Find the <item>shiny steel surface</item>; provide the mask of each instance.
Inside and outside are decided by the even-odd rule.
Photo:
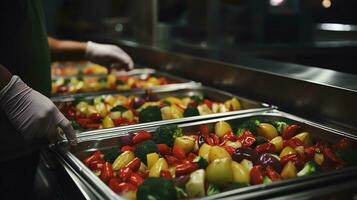
[[[79,143],[77,146],[69,148],[68,143],[64,141],[56,145],[56,149],[66,162],[74,168],[78,173],[82,177],[91,184],[91,185],[99,190],[98,192],[107,194],[106,198],[114,198],[111,192],[108,192],[109,188],[85,166],[80,160],[82,160],[91,153],[97,150],[106,150],[120,145],[119,138],[123,135],[136,133],[138,131],[142,130],[153,131],[157,127],[146,128],[143,127],[126,131],[110,132],[106,134],[84,137],[80,138]],[[296,116],[282,112],[276,111],[269,111],[256,113],[252,113],[236,116],[232,116],[187,123],[179,124],[179,127],[183,128],[183,129],[202,124],[215,123],[219,121],[223,121],[245,119],[251,117],[262,116],[277,120],[289,120],[301,126],[305,130],[309,132],[313,138],[318,138],[323,140],[332,142],[341,137],[346,137],[357,140],[356,136],[327,127]],[[274,188],[278,189],[285,186],[294,187],[294,185],[300,185],[311,184],[313,185],[320,184],[335,180],[336,178],[341,179],[353,172],[356,173],[357,167],[349,167],[331,172],[324,172],[309,176],[275,182],[265,186],[264,184],[246,187],[225,192],[212,196],[203,199],[210,199],[221,198],[227,196],[245,193],[249,193],[254,196],[259,192],[263,192],[268,188]]]
[[[234,93],[238,93],[249,98],[276,105],[282,110],[310,119],[324,123],[334,124],[338,126],[342,126],[349,129],[357,130],[357,119],[354,114],[357,113],[356,101],[357,99],[357,76],[353,75],[320,68],[280,62],[276,62],[259,59],[253,59],[243,55],[211,50],[201,50],[185,48],[178,48],[174,46],[170,46],[166,48],[145,46],[130,42],[117,41],[109,39],[98,38],[98,40],[115,43],[120,45],[139,63],[143,63],[152,65],[176,75],[180,75],[189,79],[201,82],[204,84],[225,90]],[[173,53],[173,51],[179,52],[181,53]]]
[[[191,121],[195,121],[202,120],[210,118],[220,117],[232,115],[237,115],[246,113],[262,111],[267,110],[274,108],[274,106],[269,106],[268,104],[254,101],[245,98],[226,92],[208,87],[201,86],[197,85],[192,85],[192,86],[183,88],[177,87],[172,87],[171,90],[166,90],[167,88],[163,90],[159,91],[154,91],[155,94],[159,99],[171,96],[177,97],[181,97],[195,95],[203,95],[208,98],[214,101],[225,101],[230,99],[236,96],[242,107],[243,108],[240,110],[199,116],[168,120],[158,121],[154,122],[137,124],[118,127],[107,129],[101,129],[89,131],[84,131],[77,134],[78,137],[101,134],[110,132],[114,132],[133,129],[138,128],[143,128],[148,127],[157,126],[168,123],[181,123]],[[72,97],[51,98],[58,106],[62,102],[66,102],[73,101],[79,96],[75,97],[71,96]],[[111,93],[109,94],[132,95],[142,95],[146,93],[142,89],[137,91],[128,91],[124,93],[116,91],[115,93]],[[103,94],[104,93],[98,93],[90,96],[86,95],[86,98],[90,99]]]

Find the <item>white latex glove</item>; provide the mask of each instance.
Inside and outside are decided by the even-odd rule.
[[[129,69],[133,69],[134,65],[134,64],[130,56],[120,48],[118,46],[107,44],[101,44],[89,41],[90,42],[87,42],[86,54],[86,58],[93,62],[100,64],[104,66],[124,66],[128,68]]]
[[[71,145],[75,145],[77,141],[76,135],[72,126],[69,120],[65,118],[63,114],[59,111],[52,101],[43,95],[26,85],[18,76],[14,75],[9,82],[0,92],[0,106],[18,132],[22,133],[26,141],[30,141],[45,136],[49,139],[52,140],[57,137],[57,127],[61,127]]]

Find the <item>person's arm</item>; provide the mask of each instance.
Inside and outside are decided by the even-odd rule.
[[[0,64],[0,90],[1,90],[10,82],[12,75],[4,66]]]
[[[4,112],[17,131],[22,134],[25,139],[30,142],[44,136],[53,141],[57,138],[57,127],[62,128],[69,142],[73,145],[77,143],[76,135],[70,121],[64,117],[64,116],[53,103],[52,101],[40,93],[32,89],[23,82],[20,77],[11,74],[5,67],[0,64],[0,107]]]
[[[122,67],[126,67],[132,70],[134,64],[130,56],[120,48],[115,45],[105,44],[101,44],[89,41],[90,42],[83,42],[64,40],[59,40],[48,36],[48,41],[52,56],[56,60],[88,60],[102,65],[108,67],[115,66]]]

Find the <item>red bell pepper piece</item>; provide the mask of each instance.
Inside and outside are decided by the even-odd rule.
[[[124,125],[129,123],[128,119],[126,118],[120,117],[116,119],[113,119],[113,122],[115,126],[119,126]]]
[[[127,167],[124,167],[120,169],[118,173],[118,177],[124,182],[128,181],[133,172],[131,169]]]
[[[135,184],[130,183],[120,182],[120,180],[116,179],[111,179],[109,182],[109,186],[115,193],[120,194],[130,191],[135,191],[137,190],[137,186],[133,185]]]
[[[207,99],[204,99],[203,102],[205,104],[210,108],[212,108],[213,102]]]
[[[124,168],[126,167],[132,170],[132,171],[136,171],[140,168],[141,162],[140,158],[137,157],[135,158],[127,164],[126,164]]]
[[[141,185],[144,180],[141,176],[140,174],[136,173],[133,172],[131,175],[130,180],[129,178],[129,182],[137,186]]]
[[[186,156],[184,150],[177,146],[174,146],[172,150],[172,155],[177,158],[177,159],[182,160],[186,159]]]
[[[157,147],[161,155],[171,155],[171,149],[168,145],[164,144],[157,144]]]
[[[284,140],[284,144],[283,145],[284,147],[289,146],[293,148],[295,148],[299,146],[304,146],[304,144],[300,139],[296,138],[290,138],[292,139]]]
[[[160,173],[160,177],[163,177],[170,180],[173,179],[170,172],[166,170],[161,170]]]
[[[222,141],[227,141],[227,140],[235,142],[236,140],[237,142],[237,136],[231,131],[226,133],[222,136]]]
[[[274,153],[276,150],[276,148],[274,144],[270,143],[263,143],[265,144],[261,144],[257,146],[256,146],[255,150],[256,150],[258,154],[265,153],[263,152]]]
[[[189,154],[188,152],[187,159],[187,160],[191,162],[198,156],[195,154],[190,152]]]
[[[92,113],[91,115],[90,113],[89,119],[90,119],[92,123],[100,123],[100,121],[102,118],[99,113]]]
[[[331,146],[333,150],[342,150],[350,148],[354,146],[354,144],[353,140],[352,140],[348,138],[343,138],[336,143]]]
[[[245,131],[244,131],[242,135],[238,137],[238,139],[242,144],[243,147],[249,147],[256,141],[256,137],[249,131],[247,130]]]
[[[76,116],[76,112],[74,110],[70,109],[68,109],[65,113],[66,118],[68,118],[70,120],[75,120]]]
[[[101,170],[100,179],[107,183],[113,176],[113,171],[112,166],[109,162],[105,162]]]
[[[165,157],[169,165],[176,165],[181,163],[176,157],[168,155],[165,156]]]
[[[257,165],[253,167],[250,172],[250,183],[253,185],[255,185],[263,183],[263,179],[265,175],[265,172],[262,166],[261,165]]]
[[[96,151],[96,152],[87,158],[83,161],[86,166],[90,166],[90,164],[94,161],[99,160],[101,159],[101,155],[102,155],[101,151]]]
[[[103,166],[105,163],[105,161],[100,159],[101,160],[96,160],[94,161],[89,164],[89,168],[92,170],[101,170]]]
[[[296,133],[300,127],[297,125],[289,125],[288,127],[284,129],[281,135],[283,139],[289,139],[296,135]]]
[[[205,141],[207,144],[212,146],[213,144],[214,146],[214,142],[213,139],[208,135],[210,134],[203,134]]]
[[[303,167],[304,163],[304,162],[300,155],[296,154],[290,154],[283,156],[280,160],[280,164],[281,162],[282,166],[286,166],[284,165],[286,164],[290,161],[292,161],[297,169],[301,169]]]
[[[180,164],[176,166],[176,173],[175,171],[176,176],[185,175],[183,174],[188,174],[198,169],[199,167],[197,163],[194,163],[188,162],[186,163]]]
[[[231,155],[234,153],[235,149],[231,146],[223,146],[227,152]]]
[[[202,124],[204,125],[199,125],[199,130],[201,134],[209,134],[210,131],[209,128],[207,124]]]
[[[127,145],[122,147],[121,148],[121,152],[129,151],[133,151],[136,149],[134,147]]]
[[[218,136],[216,134],[212,133],[211,132],[210,136],[212,139],[214,143],[214,145],[219,145],[220,144],[220,140]]]
[[[136,144],[146,140],[150,140],[152,138],[152,134],[150,132],[146,131],[140,131],[133,137],[132,141],[135,145]]]
[[[315,150],[316,147],[315,146],[312,146],[305,148],[304,151],[306,161],[308,160],[312,160],[314,158]]]
[[[281,180],[282,179],[279,173],[278,173],[269,165],[266,169],[267,176],[273,181]]]
[[[331,148],[326,147],[322,149],[322,152],[324,156],[325,157],[330,161],[340,164],[344,164],[343,160],[342,160],[338,157],[336,155],[331,149]]]

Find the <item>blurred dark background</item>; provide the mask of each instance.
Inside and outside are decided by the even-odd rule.
[[[151,9],[151,5],[157,5],[157,15],[155,23],[155,45],[161,46],[172,45],[195,49],[234,52],[267,59],[289,62],[331,69],[344,72],[357,74],[357,61],[355,57],[357,50],[357,0],[193,0],[108,0],[104,1],[92,0],[52,0],[44,2],[47,15],[47,25],[49,34],[60,38],[78,39],[92,35],[141,42],[136,36],[139,29],[135,28],[136,22],[134,16],[139,15],[144,18],[147,10]]]

